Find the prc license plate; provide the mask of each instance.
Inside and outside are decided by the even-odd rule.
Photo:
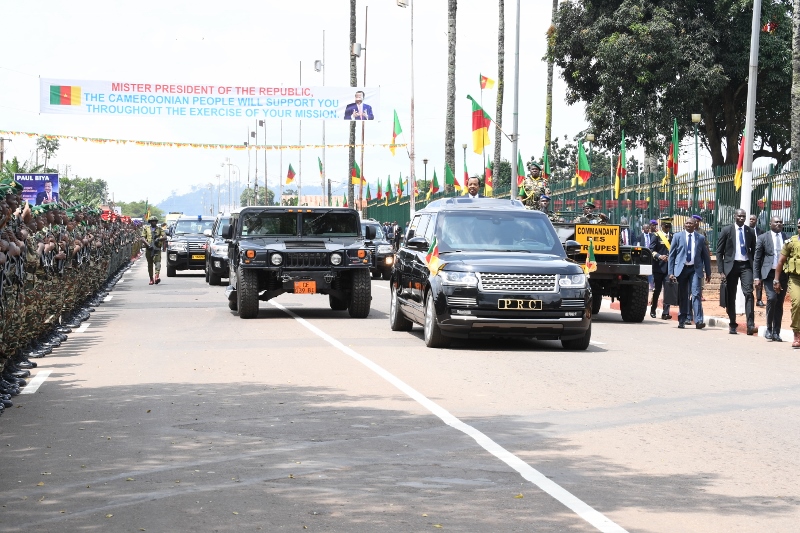
[[[203,255],[192,255],[191,258],[193,260],[204,260],[205,258],[205,256]]]
[[[498,310],[542,310],[542,300],[509,299],[498,299]]]
[[[294,281],[294,294],[316,294],[316,281]]]

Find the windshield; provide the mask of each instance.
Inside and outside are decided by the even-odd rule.
[[[175,235],[194,233],[201,234],[207,229],[212,229],[214,222],[213,220],[180,220],[176,222],[173,233]]]
[[[297,213],[292,212],[270,211],[265,210],[258,212],[252,211],[242,214],[241,231],[242,236],[297,236]]]
[[[563,247],[552,226],[547,219],[526,212],[518,211],[511,213],[500,212],[480,213],[470,212],[447,212],[438,217],[436,232],[440,252],[459,251],[517,251],[549,254],[565,257]]]
[[[321,212],[303,213],[302,235],[323,235],[333,237],[355,237],[359,235],[359,228],[360,224],[358,214],[354,212],[343,212],[329,211]]]

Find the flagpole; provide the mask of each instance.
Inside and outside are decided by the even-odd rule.
[[[359,180],[359,194],[358,201],[354,207],[361,210],[363,215],[363,186],[365,173],[364,172],[365,129],[365,123],[362,119],[361,144],[361,176]],[[364,53],[363,80],[363,87],[366,87],[367,59],[367,47],[368,25],[368,6],[365,7],[365,40],[363,49]]]
[[[323,121],[322,128],[322,140],[323,148],[322,157],[323,169],[321,175],[322,194],[323,198],[321,205],[325,206],[329,204],[328,199],[330,194],[330,190],[328,190],[326,195],[326,182],[325,177],[327,169],[326,164],[326,136],[325,121]],[[323,30],[322,35],[322,85],[325,86],[325,30]]]
[[[746,213],[750,213],[752,196],[752,177],[754,126],[757,89],[758,60],[761,24],[761,0],[754,0],[751,33],[749,69],[745,133],[741,149],[744,151],[740,208],[744,209]]]
[[[516,24],[515,65],[514,94],[513,121],[512,146],[512,158],[514,153],[518,153],[518,147],[519,93],[519,59],[520,37],[520,0],[517,0]],[[516,199],[518,194],[517,183],[517,176],[519,175],[518,162],[518,158],[514,158],[514,163],[513,167],[516,171],[512,173],[511,182],[511,200]]]
[[[415,1],[411,1],[410,25],[411,29],[410,31],[411,69],[411,91],[410,114],[410,150],[409,154],[410,162],[410,179],[412,188],[415,182],[415,151],[414,147],[415,133],[414,108],[414,27],[414,9]],[[412,194],[409,202],[410,218],[413,218],[415,213],[415,196]]]
[[[302,176],[302,119],[299,122],[299,164],[297,178],[298,176],[297,195],[297,205],[300,206],[301,204]],[[299,84],[302,88],[302,61],[299,61]]]
[[[280,146],[281,144],[280,152],[280,158],[279,167],[280,165],[279,174],[279,192],[278,205],[282,205],[282,200],[284,179],[282,170],[283,168],[282,158],[283,154],[283,122],[281,119],[280,126]]]

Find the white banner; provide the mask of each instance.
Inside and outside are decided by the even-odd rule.
[[[330,87],[271,87],[120,82],[85,80],[40,79],[40,113],[84,115],[213,118],[221,117],[296,120],[379,120],[380,88]]]

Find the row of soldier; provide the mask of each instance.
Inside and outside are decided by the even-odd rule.
[[[0,181],[0,412],[13,405],[11,398],[20,392],[36,363],[32,360],[45,356],[67,339],[67,334],[80,325],[104,298],[139,251],[139,228],[129,218],[81,205],[68,206],[63,203],[32,206],[22,199],[22,185],[13,181]]]

